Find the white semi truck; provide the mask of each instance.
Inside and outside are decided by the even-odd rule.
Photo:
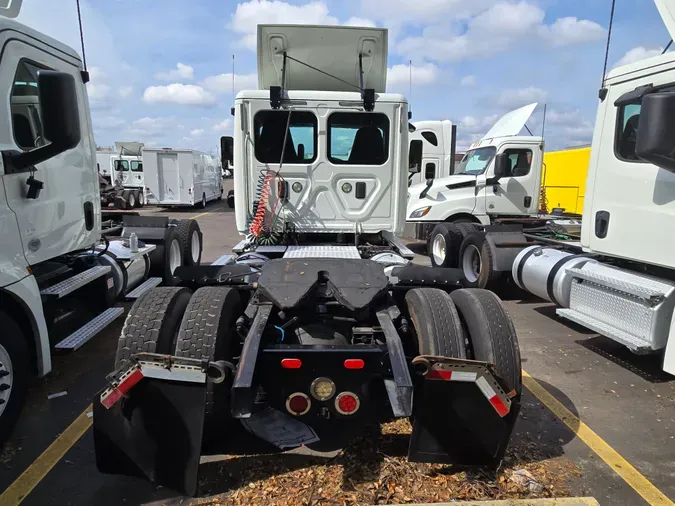
[[[118,196],[122,198],[115,201],[124,209],[133,209],[143,207],[146,201],[144,172],[142,155],[144,144],[139,142],[115,142],[115,154],[111,159],[111,167],[112,181],[118,188]]]
[[[161,282],[172,284],[174,269],[185,263],[194,263],[193,237],[197,233],[201,255],[201,234],[192,220],[181,220],[170,225],[168,219],[126,216],[122,222],[119,213],[101,211],[97,157],[86,87],[88,74],[75,50],[12,19],[20,11],[21,1],[13,0],[7,8],[0,7],[0,39],[4,48],[0,60],[0,86],[8,98],[0,108],[0,114],[5,118],[0,134],[1,165],[0,176],[0,444],[7,438],[19,415],[26,396],[29,376],[46,376],[52,369],[52,349],[76,350],[123,313],[124,308],[112,306],[120,298],[134,298]],[[139,238],[138,252],[129,242],[132,232]]]
[[[370,424],[394,417],[415,416],[407,457],[414,461],[499,466],[519,410],[521,390],[520,356],[514,328],[500,300],[488,290],[461,290],[453,270],[410,265],[413,254],[394,237],[404,228],[408,170],[408,105],[403,95],[386,93],[387,30],[373,28],[263,25],[258,27],[258,89],[239,92],[235,100],[234,143],[235,216],[243,241],[215,264],[177,270],[189,306],[171,311],[156,304],[168,292],[161,287],[150,291],[131,308],[126,326],[139,325],[151,311],[160,328],[160,338],[123,332],[110,385],[94,398],[94,436],[97,464],[101,472],[138,475],[139,471],[152,481],[193,495],[197,489],[200,455],[210,453],[273,453],[305,445],[323,452],[343,447]]]
[[[417,155],[417,159],[412,162],[420,165],[410,172],[409,182],[410,187],[425,182],[431,179],[441,179],[453,174],[456,158],[456,137],[457,127],[449,120],[438,120],[436,121],[420,121],[412,123],[414,131],[410,132],[410,152]],[[421,157],[418,156],[421,151]]]

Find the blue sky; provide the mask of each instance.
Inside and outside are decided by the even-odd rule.
[[[87,61],[93,78],[88,86],[97,145],[110,146],[117,140],[136,140],[152,145],[217,150],[220,135],[231,134],[232,58],[235,54],[236,88],[257,88],[254,28],[260,23],[354,24],[389,28],[389,90],[408,94],[408,62],[412,60],[413,84],[411,105],[415,119],[449,119],[458,124],[460,144],[466,145],[487,131],[496,118],[508,110],[535,101],[547,104],[547,144],[549,150],[590,142],[602,70],[611,0],[248,0],[81,0]],[[617,0],[608,67],[660,53],[670,38],[651,0]],[[19,20],[80,50],[75,0],[25,0]],[[533,131],[541,130],[541,106],[528,124]]]

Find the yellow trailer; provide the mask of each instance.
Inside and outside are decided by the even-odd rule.
[[[542,191],[542,197],[539,202],[542,212],[550,212],[555,208],[563,208],[566,213],[582,214],[584,202],[585,188],[590,156],[590,146],[576,147],[553,152],[544,153],[544,169]]]

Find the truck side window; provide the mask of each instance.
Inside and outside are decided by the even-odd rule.
[[[532,158],[532,151],[529,149],[508,149],[504,151],[509,156],[511,169],[508,177],[520,177],[528,175],[530,171]]]
[[[118,171],[123,171],[125,172],[129,170],[129,164],[128,160],[115,160],[115,170]]]
[[[641,107],[641,104],[626,104],[619,108],[618,113],[617,134],[615,140],[615,154],[621,160],[633,162],[641,161],[635,153],[637,132]]]
[[[14,138],[18,147],[26,151],[40,146],[47,143],[43,136],[40,114],[40,108],[37,84],[37,72],[42,68],[26,60],[21,60],[18,65],[14,80],[11,96],[12,126]]]
[[[337,112],[330,115],[328,119],[328,159],[334,164],[367,165],[382,165],[388,160],[389,148],[389,120],[387,116],[380,113]]]
[[[428,141],[428,142],[434,146],[438,146],[438,140],[436,134],[432,132],[428,131],[425,131],[420,134]]]
[[[141,161],[133,161],[132,159],[131,164],[131,171],[136,172],[143,172],[143,162]]]
[[[257,161],[264,163],[279,163],[281,159],[282,149],[284,154],[284,163],[312,163],[316,157],[317,129],[317,117],[309,111],[292,111],[285,149],[283,149],[289,111],[264,110],[257,113],[254,118],[255,154]]]

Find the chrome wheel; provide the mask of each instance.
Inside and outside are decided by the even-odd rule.
[[[180,240],[176,239],[171,242],[169,253],[169,266],[171,275],[173,275],[175,271],[178,267],[182,265],[181,245],[180,244]]]
[[[14,380],[14,375],[12,367],[12,363],[8,352],[4,346],[0,345],[0,415],[1,417],[9,401]]]
[[[480,275],[482,259],[479,249],[473,245],[469,245],[465,250],[462,259],[462,269],[465,277],[468,281],[473,283],[477,282]]]
[[[198,263],[200,255],[200,245],[201,247],[199,235],[196,230],[191,237],[191,252],[193,263],[196,264]]]
[[[441,265],[444,263],[446,255],[446,241],[443,235],[439,234],[434,237],[432,244],[432,253],[433,259],[436,265]]]
[[[135,191],[134,193],[133,191],[129,193],[128,200],[128,204],[130,208],[135,208],[136,206],[136,198]]]
[[[145,205],[145,199],[143,190],[141,190],[140,192],[139,190],[138,199],[139,205],[141,206]]]

